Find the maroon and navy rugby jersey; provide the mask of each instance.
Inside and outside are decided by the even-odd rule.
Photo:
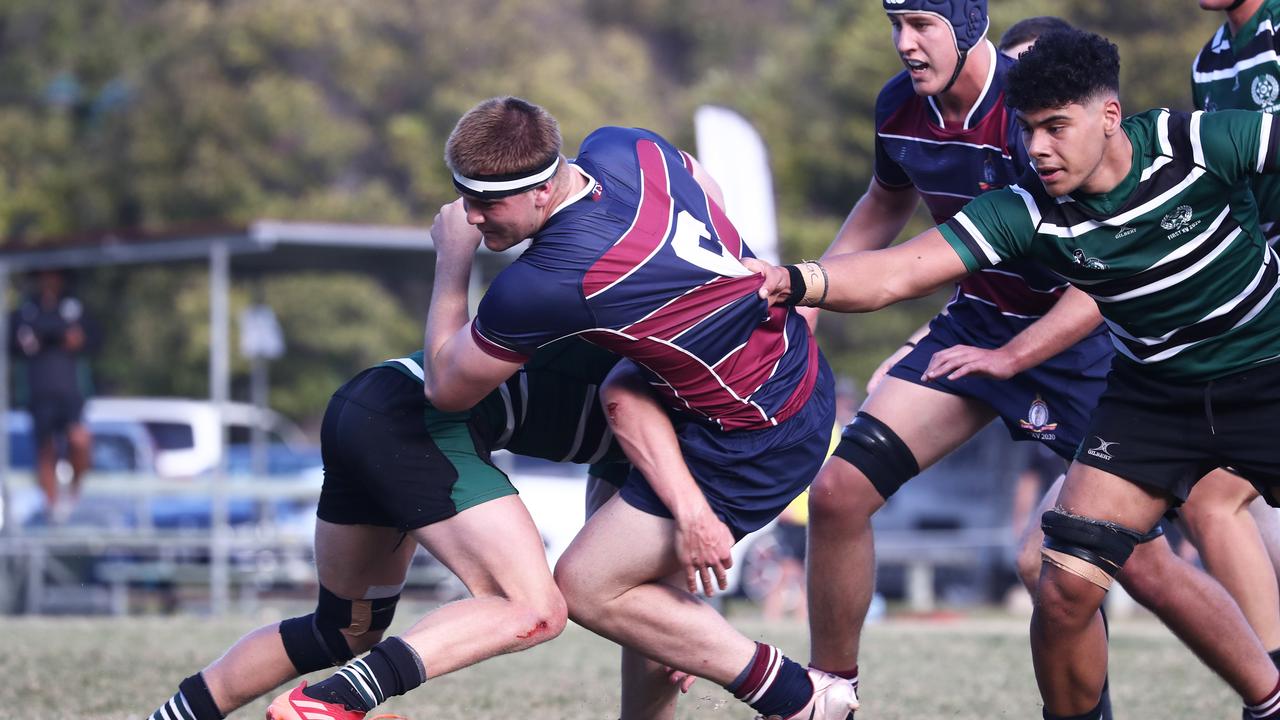
[[[652,373],[650,381],[670,408],[714,421],[725,430],[771,427],[795,414],[807,402],[816,382],[820,354],[805,322],[792,308],[770,307],[756,295],[762,278],[745,270],[739,260],[752,254],[720,208],[708,198],[690,172],[686,156],[662,138],[647,130],[605,127],[586,137],[572,166],[589,178],[587,189],[558,208],[519,258],[497,276],[482,300],[472,326],[473,338],[487,352],[505,361],[524,362],[538,347],[573,334],[631,359]]]
[[[961,127],[944,127],[937,98],[917,96],[905,70],[885,84],[876,101],[876,153],[874,170],[876,181],[888,189],[916,188],[938,225],[948,220],[970,200],[983,192],[1011,185],[1030,167],[1013,111],[1005,107],[1005,76],[1014,62],[987,43],[983,43],[997,59],[992,64],[982,93]],[[1067,288],[1067,282],[1030,262],[1012,261],[971,274],[960,282],[947,310],[957,321],[996,347],[1047,312]]]

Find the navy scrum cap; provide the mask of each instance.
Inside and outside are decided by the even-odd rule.
[[[885,12],[890,14],[927,13],[936,15],[947,21],[952,28],[958,52],[963,56],[982,39],[988,29],[987,0],[882,0]]]

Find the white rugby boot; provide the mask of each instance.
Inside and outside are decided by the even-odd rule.
[[[809,702],[797,712],[785,717],[776,715],[768,716],[757,716],[757,720],[853,720],[855,711],[860,707],[852,681],[809,667],[806,671],[813,686],[813,694]]]

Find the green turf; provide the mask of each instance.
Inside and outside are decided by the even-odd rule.
[[[11,718],[142,718],[175,691],[177,682],[215,657],[244,631],[277,617],[268,612],[252,618],[11,618],[0,619],[0,704]],[[1026,618],[995,617],[923,621],[893,620],[870,627],[863,648],[863,720],[933,718],[980,719],[1041,717],[1026,644]],[[493,718],[604,720],[617,717],[616,648],[573,625],[561,638],[526,652],[500,658],[437,680],[381,707],[418,720]],[[1230,690],[1153,621],[1140,619],[1114,623],[1112,650],[1112,686],[1117,715],[1124,719],[1157,718],[1164,720],[1239,717],[1239,707]],[[751,711],[711,684],[700,680],[681,702],[680,718],[752,718]],[[805,659],[806,631],[794,622],[768,624],[740,612],[732,619],[752,637],[771,640],[795,657]],[[265,699],[231,715],[236,718],[262,718]],[[402,607],[393,630],[405,627],[413,618],[413,608]]]

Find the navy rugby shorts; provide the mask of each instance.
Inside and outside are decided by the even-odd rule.
[[[889,371],[890,376],[944,392],[974,399],[984,403],[996,411],[1012,438],[1017,441],[1039,441],[1061,457],[1070,461],[1079,445],[1093,410],[1106,385],[1106,365],[1095,360],[1085,368],[1072,362],[1075,349],[1071,348],[1050,361],[1005,380],[968,376],[953,380],[944,378],[929,382],[922,381],[921,377],[935,353],[955,345],[989,346],[971,338],[962,325],[949,315],[938,315],[930,324],[929,332],[914,349]]]
[[[766,525],[812,482],[827,455],[835,419],[833,375],[824,358],[820,358],[817,381],[810,399],[796,414],[776,426],[759,429],[724,432],[707,423],[684,416],[673,416],[677,435],[686,463],[715,513],[738,539]],[[643,512],[669,518],[671,514],[641,474],[633,469],[620,493],[624,501]]]

